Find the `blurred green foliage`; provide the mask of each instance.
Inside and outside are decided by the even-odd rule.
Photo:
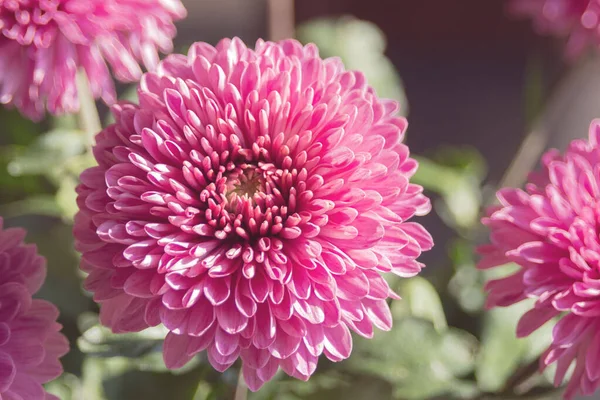
[[[484,160],[476,150],[468,147],[462,148],[440,147],[432,157],[428,158],[417,156],[413,156],[419,163],[419,168],[412,181],[441,196],[434,204],[437,213],[448,225],[460,231],[467,231],[478,224],[482,203],[482,183],[486,174],[486,165]]]

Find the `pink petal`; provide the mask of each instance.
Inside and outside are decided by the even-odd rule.
[[[193,354],[191,355],[186,352],[189,344],[190,338],[185,335],[177,335],[169,332],[165,339],[163,355],[165,364],[169,369],[177,369],[182,367],[193,358]]]
[[[15,366],[11,356],[4,352],[0,351],[0,393],[6,392],[12,384],[17,372],[16,366]]]
[[[352,341],[350,333],[348,329],[344,323],[341,323],[335,327],[324,329],[324,344],[327,356],[331,361],[340,361],[349,357],[352,350]]]

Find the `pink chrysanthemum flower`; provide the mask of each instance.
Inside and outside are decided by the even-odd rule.
[[[24,115],[36,120],[42,117],[46,109],[53,115],[77,111],[79,107],[76,83],[77,69],[83,69],[87,74],[94,97],[99,98],[111,105],[116,97],[114,85],[107,64],[111,67],[116,78],[122,81],[138,81],[142,73],[138,63],[142,62],[149,69],[154,69],[158,62],[158,50],[169,54],[172,50],[172,40],[176,32],[172,21],[184,17],[186,12],[179,0],[0,0],[0,103],[17,107]]]
[[[182,366],[199,352],[207,349],[208,359],[217,370],[224,371],[241,356],[245,381],[255,391],[281,367],[288,375],[307,380],[314,371],[322,353],[335,362],[349,357],[352,347],[351,330],[365,337],[373,336],[373,325],[388,331],[392,322],[386,298],[396,297],[380,274],[390,272],[404,277],[416,275],[423,266],[414,259],[433,244],[423,226],[406,220],[427,213],[431,205],[419,186],[408,183],[418,165],[401,142],[407,121],[395,115],[399,107],[395,101],[378,99],[361,73],[345,71],[339,59],[319,59],[317,47],[290,40],[277,43],[258,41],[253,51],[237,39],[225,39],[215,48],[205,43],[195,43],[187,55],[170,55],[155,72],[143,75],[139,91],[140,105],[122,104],[112,107],[117,122],[99,134],[94,152],[99,165],[82,173],[75,230],[77,248],[83,252],[81,268],[89,273],[85,286],[101,304],[101,321],[117,332],[136,331],[162,323],[170,330],[164,345],[165,362],[171,368]]]
[[[569,58],[573,58],[579,55],[587,48],[591,46],[596,47],[600,46],[600,2],[596,0],[510,0],[509,10],[517,15],[532,18],[535,29],[541,33],[567,39],[566,53]]]
[[[535,307],[522,317],[517,328],[517,336],[525,337],[553,318],[563,316],[554,327],[552,344],[541,359],[541,368],[556,362],[555,385],[561,384],[570,365],[575,361],[575,368],[564,398],[571,399],[579,392],[587,395],[593,393],[600,383],[600,240],[598,234],[600,226],[600,120],[592,122],[588,141],[574,140],[564,155],[552,150],[543,157],[543,170],[532,174],[525,190],[508,188],[500,190],[498,196],[501,205],[490,209],[489,216],[482,220],[490,229],[491,244],[480,247],[482,258],[478,268],[486,269],[512,262],[520,266],[519,271],[511,276],[489,282],[486,286],[490,293],[488,306],[507,306],[528,298],[536,299]]]
[[[22,244],[26,232],[21,229],[2,229],[2,220],[0,217],[0,399],[46,400],[51,399],[58,399],[45,392],[41,385],[59,376],[62,372],[62,367],[58,359],[67,353],[69,345],[66,339],[60,332],[61,326],[56,322],[58,311],[55,306],[44,300],[32,299],[32,295],[38,291],[45,279],[46,269],[44,258],[38,255],[35,246]]]

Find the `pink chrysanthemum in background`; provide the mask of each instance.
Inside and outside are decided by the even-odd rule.
[[[58,311],[56,307],[47,301],[32,298],[42,285],[46,275],[45,259],[38,255],[35,246],[22,244],[26,232],[21,229],[2,229],[2,220],[0,217],[0,399],[48,400],[56,398],[46,393],[42,385],[61,375],[62,369],[59,358],[68,352],[68,341],[60,332],[61,326],[57,323]]]
[[[532,18],[535,30],[541,33],[567,39],[566,51],[569,58],[576,57],[589,47],[600,47],[600,1],[596,0],[509,0],[509,10],[516,15]]]
[[[290,40],[277,43],[258,41],[253,51],[237,39],[225,39],[215,48],[205,43],[195,43],[187,55],[170,55],[155,72],[143,75],[139,91],[140,105],[122,103],[112,108],[117,122],[99,134],[94,152],[99,165],[82,173],[75,228],[76,246],[83,254],[81,268],[89,274],[84,285],[101,305],[101,321],[116,332],[136,331],[162,323],[170,330],[163,347],[166,364],[173,369],[183,365],[205,348],[211,365],[223,372],[241,356],[245,381],[253,391],[272,378],[280,366],[289,375],[306,380],[315,371],[319,354],[337,362],[348,357],[352,350],[351,330],[365,337],[373,336],[373,325],[387,331],[393,323],[386,299],[396,297],[380,274],[390,272],[405,277],[416,275],[423,266],[415,259],[432,245],[431,237],[420,224],[406,221],[431,209],[421,187],[408,183],[418,166],[402,141],[407,122],[397,115],[398,103],[378,98],[360,73],[345,71],[340,59],[319,59],[317,47]]]
[[[154,69],[158,62],[158,51],[169,54],[172,50],[172,40],[176,33],[173,21],[184,17],[186,12],[179,0],[0,0],[0,103],[17,107],[24,115],[36,120],[43,116],[46,108],[52,115],[78,111],[79,105],[76,83],[76,75],[78,68],[84,70],[88,77],[93,95],[109,104],[113,103],[116,97],[114,85],[107,63],[118,80],[128,82],[140,80],[142,72],[138,62],[142,62],[148,69]]]
[[[589,141],[573,140],[564,156],[553,150],[544,155],[542,172],[532,173],[525,190],[506,188],[497,192],[501,205],[491,208],[483,222],[490,230],[491,244],[480,247],[479,251],[483,256],[478,268],[485,269],[513,262],[520,266],[519,271],[511,276],[488,282],[488,306],[507,306],[528,298],[537,299],[535,306],[522,317],[517,327],[517,336],[525,337],[553,318],[563,316],[554,327],[552,344],[541,359],[541,368],[556,362],[555,385],[561,384],[570,365],[575,361],[575,368],[564,397],[571,400],[579,391],[586,395],[593,393],[600,383],[600,240],[598,234],[600,227],[600,121],[594,121],[590,129]]]

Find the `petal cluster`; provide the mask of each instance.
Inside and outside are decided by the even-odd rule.
[[[32,295],[37,292],[45,279],[46,271],[45,260],[37,254],[35,246],[22,244],[26,232],[21,229],[2,229],[2,221],[0,217],[0,398],[7,399],[44,400],[55,398],[44,391],[42,384],[50,381],[62,374],[62,367],[58,359],[68,351],[68,342],[60,332],[61,326],[56,322],[58,311],[55,306],[44,300],[32,299]]]
[[[254,50],[237,39],[224,39],[215,47],[202,43],[193,44],[188,55],[169,55],[154,72],[143,75],[139,90],[139,105],[122,103],[112,107],[116,123],[98,134],[94,152],[98,165],[81,174],[75,230],[77,248],[83,253],[81,268],[89,274],[84,285],[101,305],[101,321],[117,332],[135,331],[163,323],[170,331],[163,346],[166,365],[179,368],[204,349],[212,366],[222,372],[241,357],[246,384],[255,391],[281,368],[289,375],[306,380],[315,370],[321,353],[334,362],[347,358],[352,350],[351,330],[365,337],[373,336],[373,326],[388,331],[392,322],[386,298],[397,298],[381,275],[390,272],[406,278],[418,274],[423,265],[415,259],[433,243],[423,226],[407,220],[430,211],[430,203],[419,186],[408,182],[418,167],[402,142],[407,120],[397,116],[398,103],[378,98],[361,73],[345,71],[340,59],[320,59],[317,48],[290,40],[277,43],[258,41]]]
[[[93,95],[109,104],[113,103],[116,97],[115,90],[109,67],[119,81],[137,81],[141,76],[140,61],[149,69],[155,68],[158,62],[158,51],[169,54],[172,50],[172,40],[176,33],[173,21],[184,17],[186,12],[179,0],[0,0],[0,104],[17,107],[24,115],[36,120],[41,118],[46,110],[53,114],[59,114],[77,111],[79,107],[76,83],[76,75],[79,68],[87,74]]]
[[[509,7],[516,15],[527,17],[532,19],[535,28],[541,33],[567,39],[566,50],[567,56],[571,58],[579,55],[590,46],[597,48],[600,44],[600,3],[596,0],[510,0]]]
[[[574,140],[563,156],[557,151],[550,151],[542,158],[543,170],[531,174],[526,190],[508,188],[498,191],[499,206],[492,207],[483,222],[490,230],[490,244],[478,248],[483,256],[478,268],[486,269],[512,262],[521,266],[516,273],[505,278],[491,281],[487,284],[489,306],[507,306],[528,298],[536,299],[535,306],[522,317],[517,328],[517,336],[526,336],[556,317],[562,317],[554,326],[552,343],[541,359],[541,368],[556,362],[555,385],[561,384],[570,365],[576,364],[564,397],[571,400],[578,392],[591,395],[600,383],[600,234],[600,121],[593,121],[588,140]]]

